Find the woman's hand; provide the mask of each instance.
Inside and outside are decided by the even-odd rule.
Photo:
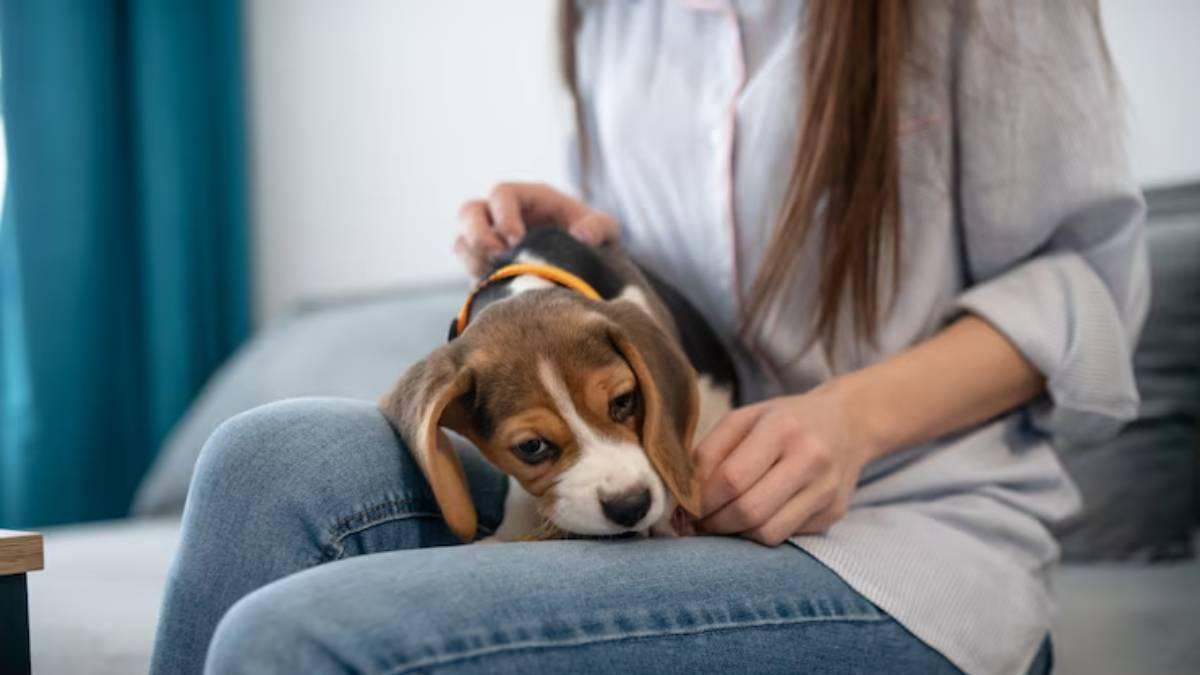
[[[875,454],[870,442],[853,431],[859,428],[838,392],[830,384],[803,395],[779,397],[733,411],[724,417],[696,449],[703,515],[696,528],[702,533],[739,535],[769,546],[776,546],[795,534],[822,533],[845,515],[863,465]]]
[[[459,210],[460,232],[454,243],[455,253],[461,258],[469,273],[476,277],[481,276],[493,260],[520,241],[530,226],[556,225],[564,228],[579,240],[594,246],[618,239],[618,226],[613,218],[564,193],[544,184],[526,183],[500,183],[495,186],[487,198],[468,201]]]
[[[862,468],[867,462],[899,449],[930,441],[986,421],[1030,400],[1044,389],[1044,377],[1004,335],[986,321],[969,314],[912,347],[868,367],[839,376],[807,394],[777,398],[736,410],[723,418],[696,449],[697,470],[700,478],[703,518],[696,524],[701,532],[741,535],[768,545],[777,545],[793,535],[824,532],[845,514]]]

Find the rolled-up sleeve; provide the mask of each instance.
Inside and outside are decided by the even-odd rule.
[[[1095,439],[1113,433],[1136,415],[1139,401],[1131,357],[1149,303],[1149,281],[1144,238],[1144,205],[1126,155],[1123,98],[1095,27],[1097,19],[1082,0],[975,2],[959,16],[965,27],[957,56],[955,90],[959,169],[957,186],[966,273],[970,285],[955,302],[956,309],[980,316],[1002,332],[1047,379],[1046,394],[1030,406],[1034,423],[1048,432],[1075,440]]]

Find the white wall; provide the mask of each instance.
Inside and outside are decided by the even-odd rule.
[[[423,284],[462,276],[451,250],[457,208],[464,199],[481,194],[497,179],[540,179],[562,184],[569,108],[556,78],[552,0],[352,0],[246,0],[257,314],[260,320],[276,316],[300,299],[367,291],[402,284]]]
[[[459,268],[450,251],[458,205],[500,179],[517,178],[563,183],[567,107],[554,75],[553,0],[245,0],[248,32],[258,317],[274,317],[299,299],[368,291],[402,284],[417,285],[459,277]],[[1133,112],[1131,140],[1138,174],[1148,185],[1200,179],[1200,13],[1200,0],[1102,0],[1112,50],[1124,78]]]
[[[1111,51],[1121,73],[1131,108],[1131,150],[1138,175],[1146,185],[1168,185],[1200,179],[1200,0],[1101,0],[1102,13]]]

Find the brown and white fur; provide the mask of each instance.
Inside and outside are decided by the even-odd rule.
[[[502,262],[536,262],[559,266],[583,278],[602,295],[598,301],[535,276],[520,276],[484,289],[475,299],[467,328],[425,359],[410,368],[379,406],[419,462],[451,530],[465,542],[476,538],[477,516],[457,454],[443,427],[467,438],[510,480],[503,521],[493,536],[504,541],[577,535],[600,536],[638,533],[664,536],[687,530],[676,507],[698,516],[699,495],[690,455],[693,442],[733,406],[737,388],[731,364],[708,326],[694,326],[699,314],[678,293],[651,279],[617,248],[589,249],[556,229],[536,230]],[[715,371],[697,374],[698,363]]]

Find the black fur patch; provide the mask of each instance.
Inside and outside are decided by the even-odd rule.
[[[495,262],[489,274],[506,265],[516,263],[521,253],[528,253],[549,264],[562,268],[589,283],[604,300],[616,299],[627,286],[627,281],[614,271],[587,245],[580,242],[558,226],[545,226],[531,230],[519,244]],[[735,406],[740,399],[736,370],[727,350],[702,314],[684,295],[642,266],[638,267],[671,314],[680,335],[684,352],[697,371],[712,378],[714,384],[730,388]],[[508,297],[507,287],[513,279],[505,279],[485,287],[475,298],[470,315],[471,319],[490,303]],[[450,333],[451,340],[455,335],[453,322]]]
[[[523,240],[504,257],[498,260],[494,269],[517,262],[521,253],[528,253],[548,263],[561,268],[588,282],[604,300],[615,299],[625,287],[625,281],[610,269],[592,250],[589,246],[580,242],[559,227],[547,226],[531,230]]]
[[[491,437],[495,430],[495,425],[493,417],[490,413],[487,404],[487,400],[477,386],[473,392],[473,400],[470,408],[471,414],[471,421],[476,431],[481,437],[486,439]]]
[[[730,388],[734,404],[740,401],[736,370],[727,350],[700,311],[679,291],[642,266],[637,265],[656,293],[672,314],[679,332],[683,349],[697,372],[709,375],[714,384]]]

